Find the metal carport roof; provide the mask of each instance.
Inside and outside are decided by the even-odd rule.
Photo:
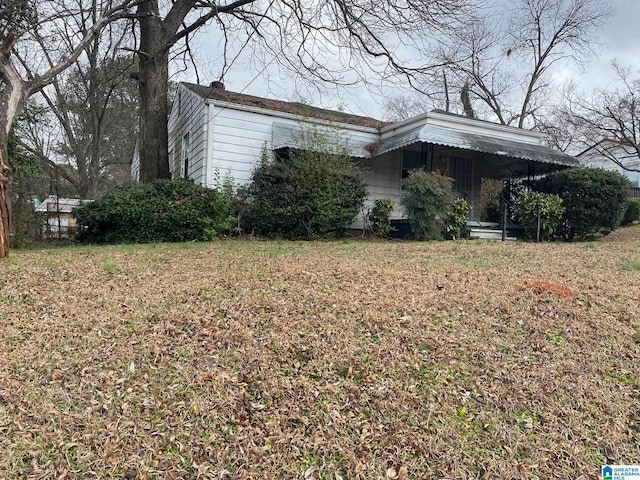
[[[380,155],[419,142],[446,146],[495,155],[567,166],[579,166],[579,161],[574,157],[541,144],[519,142],[492,136],[484,135],[448,127],[426,124],[415,128],[401,134],[395,135],[384,141],[373,154]]]

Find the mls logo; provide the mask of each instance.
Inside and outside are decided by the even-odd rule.
[[[611,466],[603,466],[602,469],[602,480],[612,480],[613,478],[613,470]]]

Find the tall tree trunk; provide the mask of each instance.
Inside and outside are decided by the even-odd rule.
[[[8,257],[9,249],[11,214],[11,188],[12,172],[8,162],[8,136],[16,116],[23,106],[27,95],[25,86],[21,78],[9,59],[9,53],[15,38],[14,34],[9,34],[0,47],[0,171],[0,258]]]
[[[168,112],[168,68],[169,50],[165,38],[165,29],[160,18],[157,0],[151,0],[140,3],[138,11],[140,18],[140,42],[138,79],[140,95],[140,123],[139,128],[140,182],[150,182],[159,178],[170,178],[170,174],[168,158],[168,130],[167,126]]]
[[[6,258],[9,254],[10,225],[11,217],[11,188],[12,172],[8,165],[8,154],[7,135],[4,128],[0,128],[0,133],[0,258]]]

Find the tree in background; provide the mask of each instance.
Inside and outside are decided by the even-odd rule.
[[[135,83],[129,76],[134,64],[133,57],[121,57],[103,58],[97,63],[95,57],[97,51],[92,48],[66,72],[55,79],[49,91],[42,92],[41,116],[47,120],[43,126],[40,118],[22,129],[21,144],[46,164],[65,164],[73,167],[73,183],[78,187],[75,196],[85,199],[93,199],[113,187],[130,181],[130,161],[136,140],[138,98]]]
[[[599,89],[590,97],[583,92],[571,91],[567,97],[563,113],[563,121],[574,128],[575,136],[574,143],[591,156],[604,158],[626,170],[633,171],[640,171],[640,74],[632,75],[629,69],[613,63],[617,82],[609,90]]]
[[[48,130],[32,130],[34,136],[25,138],[25,143],[38,157],[73,164],[77,170],[79,197],[91,199],[96,198],[100,181],[110,173],[117,172],[114,165],[120,165],[120,170],[125,170],[123,163],[131,158],[135,141],[137,117],[137,95],[136,86],[130,76],[135,67],[135,57],[130,54],[126,56],[123,51],[133,46],[134,41],[129,20],[111,24],[84,46],[83,50],[68,70],[62,72],[53,79],[50,87],[41,91],[41,95],[64,139],[60,139],[52,152],[43,152],[41,136],[52,133]],[[100,12],[95,1],[87,3],[77,0],[79,9],[86,8],[83,14],[68,16],[67,28],[57,30],[57,37],[62,44],[70,47],[73,43],[76,32],[86,31],[95,23]],[[51,68],[55,65],[55,59],[48,50],[50,38],[36,29],[33,34],[33,40],[43,53],[43,62]],[[30,76],[34,75],[32,64],[23,52],[17,51],[15,55]]]
[[[110,23],[128,16],[132,13],[131,8],[136,2],[135,0],[107,0],[87,2],[80,0],[55,0],[47,2],[37,2],[30,0],[10,0],[3,3],[0,15],[0,259],[9,255],[9,241],[12,171],[8,164],[8,139],[9,133],[17,117],[23,109],[28,98],[51,83],[56,76],[71,66],[82,53],[87,45]],[[87,29],[75,33],[70,44],[60,44],[58,33],[68,28],[69,19],[77,15],[86,15],[87,10],[96,10],[95,20],[89,24]],[[31,75],[25,74],[14,61],[16,49],[26,53],[24,57],[32,65],[42,65],[43,56],[50,56],[54,61],[40,69],[34,70]],[[45,49],[39,48],[34,40],[36,31],[39,35],[48,35],[47,45]]]
[[[471,104],[477,116],[521,128],[543,128],[553,95],[551,68],[556,62],[571,60],[579,63],[592,51],[597,33],[609,15],[609,8],[606,3],[598,0],[516,0],[498,13],[477,18],[469,28],[457,30],[443,40],[440,56],[446,72],[425,79],[420,85],[435,85],[435,90],[418,88],[424,93],[439,100],[436,105],[448,111],[451,102],[451,111],[467,114]],[[464,108],[465,87],[470,103]],[[450,97],[457,101],[450,102]]]

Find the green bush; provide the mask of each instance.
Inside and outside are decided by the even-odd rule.
[[[368,219],[370,223],[371,232],[375,235],[383,237],[387,237],[396,230],[391,225],[390,216],[395,206],[394,202],[389,199],[376,199],[373,206],[368,213]]]
[[[541,239],[547,239],[555,232],[561,221],[565,210],[562,204],[562,200],[558,195],[527,191],[522,191],[517,195],[515,207],[517,215],[520,222],[525,227],[525,231],[528,238],[536,238],[538,219],[538,209],[540,213],[540,225]]]
[[[535,190],[540,192],[559,195],[562,199],[565,210],[562,222],[558,230],[558,235],[566,240],[581,239],[587,239],[597,235],[609,233],[619,227],[623,217],[625,204],[628,196],[629,186],[628,180],[618,172],[586,167],[576,167],[552,173],[536,182]]]
[[[640,221],[640,199],[631,199],[633,200],[628,200],[627,205],[623,219],[621,224],[625,226],[630,225],[637,221]]]
[[[441,238],[447,212],[456,198],[455,194],[452,189],[453,179],[437,173],[427,172],[421,169],[409,171],[409,175],[404,181],[404,191],[402,196],[401,203],[405,210],[415,238],[419,240],[429,240]]]
[[[140,243],[155,242],[204,241],[211,240],[229,228],[230,224],[229,212],[231,199],[229,195],[217,190],[195,185],[187,180],[158,180],[151,183],[139,183],[114,189],[99,200],[84,205],[73,212],[78,224],[78,240],[89,243]]]
[[[350,157],[348,146],[330,131],[309,128],[301,133],[297,141],[299,149],[291,149],[287,155],[272,159],[264,148],[261,161],[252,174],[252,181],[245,190],[248,203],[241,213],[243,228],[258,235],[274,238],[303,239],[322,238],[340,236],[361,210],[367,192],[361,173]]]
[[[468,217],[471,207],[467,201],[461,198],[456,198],[448,208],[445,215],[444,223],[442,232],[445,239],[454,240],[461,237],[462,233],[463,227],[468,219]]]

